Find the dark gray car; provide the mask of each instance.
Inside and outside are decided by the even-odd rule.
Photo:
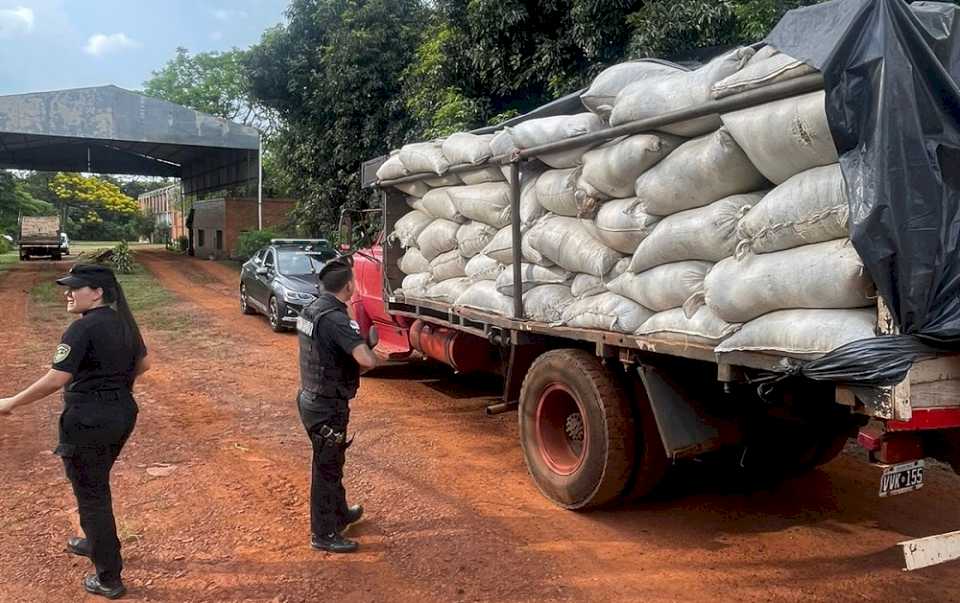
[[[266,315],[273,330],[279,332],[295,326],[297,318],[302,309],[317,298],[319,287],[317,274],[326,262],[339,255],[325,239],[296,240],[288,239],[274,239],[271,244],[261,249],[243,264],[240,277],[240,309],[245,314],[260,313]]]

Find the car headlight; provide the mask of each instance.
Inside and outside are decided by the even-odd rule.
[[[285,302],[304,305],[311,302],[315,299],[315,296],[311,294],[283,289],[283,295]]]

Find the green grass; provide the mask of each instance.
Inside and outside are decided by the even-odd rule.
[[[195,319],[182,308],[177,307],[177,299],[150,274],[138,265],[133,273],[117,275],[132,312],[141,326],[162,331],[183,332],[195,326]],[[31,299],[37,310],[37,314],[44,320],[61,320],[65,312],[65,302],[62,289],[51,280],[36,285],[31,291]]]
[[[8,268],[13,264],[19,261],[18,253],[15,251],[3,254],[0,254],[0,272],[1,272]]]

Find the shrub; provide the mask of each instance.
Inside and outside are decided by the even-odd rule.
[[[11,252],[13,248],[12,244],[4,237],[0,236],[0,254],[5,254]]]
[[[242,232],[239,236],[236,253],[236,257],[244,261],[248,259],[260,249],[269,244],[270,240],[278,237],[277,233],[269,230],[252,231]]]
[[[129,274],[133,272],[135,267],[134,262],[134,253],[130,250],[126,241],[122,241],[114,247],[112,252],[111,261],[116,272],[123,274]]]

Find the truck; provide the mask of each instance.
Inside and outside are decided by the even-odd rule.
[[[520,217],[521,177],[524,163],[591,143],[596,144],[823,90],[826,82],[819,72],[802,76],[566,139],[494,156],[482,163],[451,165],[445,175],[460,175],[509,166],[512,241],[513,311],[508,315],[403,295],[399,261],[405,250],[390,234],[411,206],[397,186],[437,179],[437,173],[418,173],[385,180],[375,174],[388,155],[364,164],[360,180],[377,194],[380,209],[342,212],[340,241],[350,248],[359,222],[374,223],[375,242],[353,253],[357,290],[352,307],[363,332],[377,326],[380,355],[399,360],[419,356],[446,364],[459,373],[490,373],[502,378],[502,399],[486,408],[489,414],[518,411],[520,447],[533,484],[552,502],[565,509],[582,510],[649,495],[676,463],[689,459],[727,459],[751,475],[771,479],[810,470],[837,457],[852,438],[868,451],[870,461],[881,468],[879,496],[912,492],[922,487],[924,459],[936,458],[960,473],[960,359],[950,346],[914,357],[906,376],[893,385],[855,378],[811,379],[801,371],[806,361],[787,354],[752,351],[718,352],[715,346],[698,340],[571,327],[531,320],[524,316]],[[882,295],[872,302],[876,336],[897,337],[900,325]],[[511,126],[547,116],[569,113],[579,101],[578,93],[508,122]],[[785,38],[804,40],[795,30]],[[498,130],[490,128],[474,131],[482,135]]]
[[[60,260],[63,254],[61,225],[60,216],[21,216],[19,222],[19,229],[18,240],[20,261],[27,261],[34,257],[49,257],[56,261]]]

